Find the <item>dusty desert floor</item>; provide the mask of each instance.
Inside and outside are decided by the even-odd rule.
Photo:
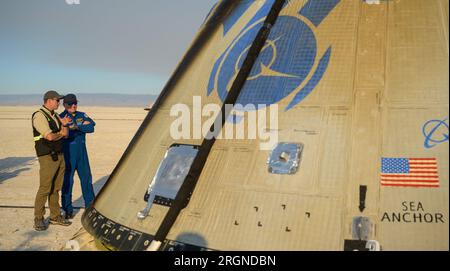
[[[81,216],[84,211],[84,207],[79,180],[76,175],[73,194],[74,206],[79,208],[71,226],[67,227],[50,225],[47,231],[37,232],[33,229],[33,205],[39,182],[39,164],[35,154],[31,125],[31,115],[40,106],[0,106],[0,250],[61,250],[65,244],[81,227]],[[95,133],[87,135],[87,144],[93,178],[94,188],[97,194],[104,184],[148,112],[141,108],[91,107],[84,107],[80,105],[79,110],[85,112],[96,122]],[[50,211],[46,208],[46,216],[48,217]],[[58,111],[62,112],[62,105]]]

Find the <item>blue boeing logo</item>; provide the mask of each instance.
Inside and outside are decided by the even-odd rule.
[[[430,120],[426,122],[423,126],[422,131],[425,138],[424,145],[425,148],[432,148],[441,143],[449,141],[449,125],[445,122],[447,122],[448,118],[447,118],[443,120]]]
[[[262,105],[269,106],[276,103],[295,92],[293,96],[285,110],[289,110],[307,97],[319,83],[327,69],[331,54],[332,48],[330,47],[318,57],[318,47],[313,28],[317,28],[340,1],[336,0],[310,0],[302,7],[298,13],[291,16],[284,15],[279,17],[268,38],[236,102],[244,106],[249,105]],[[259,30],[262,26],[264,18],[267,14],[273,1],[267,1],[254,17],[219,58],[215,64],[209,80],[208,89],[208,96],[215,90],[223,102],[224,101],[238,73]],[[224,35],[228,32],[243,13],[249,8],[249,3],[237,10],[228,21],[224,22]]]

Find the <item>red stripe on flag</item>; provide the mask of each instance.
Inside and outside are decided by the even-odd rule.
[[[388,184],[382,183],[383,186],[388,186],[395,187],[393,186],[400,187],[434,187],[438,188],[440,186],[438,185],[432,185],[416,184]]]
[[[403,177],[414,177],[421,178],[419,177],[426,178],[433,178],[437,179],[439,177],[436,175],[417,175],[411,174],[405,175],[401,174],[403,175],[389,175],[383,174],[382,177],[400,177],[398,178]]]
[[[388,182],[407,182],[424,183],[439,183],[439,181],[437,180],[430,180],[412,179],[386,179],[382,178],[381,181]]]

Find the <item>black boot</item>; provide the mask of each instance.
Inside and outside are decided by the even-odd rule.
[[[60,215],[55,218],[50,218],[50,224],[66,226],[68,226],[72,224],[73,223],[69,221],[64,218]]]
[[[47,229],[47,227],[45,223],[43,218],[37,218],[37,216],[34,220],[34,229],[37,231],[43,231]]]
[[[74,214],[72,213],[66,213],[64,217],[65,217],[66,220],[73,219],[74,218]]]

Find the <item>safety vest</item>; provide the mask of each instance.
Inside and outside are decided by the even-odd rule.
[[[50,154],[53,151],[57,153],[61,153],[62,149],[63,139],[55,141],[50,141],[45,139],[36,129],[33,124],[33,133],[36,153],[38,157],[41,156]],[[46,118],[49,124],[49,126],[53,133],[57,133],[61,130],[62,124],[57,118],[58,125],[55,121],[48,113],[41,109],[40,112],[42,112]],[[33,120],[34,115],[39,112],[39,111],[33,113],[32,118]]]

